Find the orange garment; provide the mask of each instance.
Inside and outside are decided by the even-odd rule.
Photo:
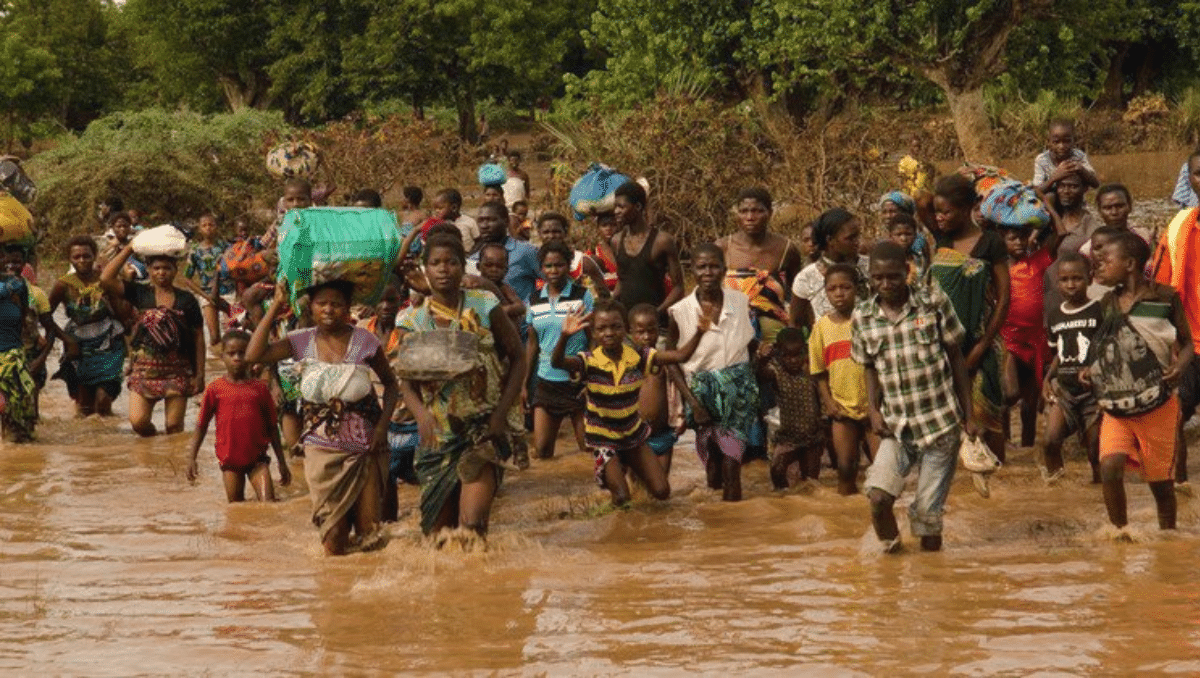
[[[1180,295],[1189,325],[1193,330],[1193,339],[1196,351],[1200,352],[1200,321],[1200,265],[1196,261],[1196,256],[1200,255],[1200,230],[1197,226],[1197,218],[1200,208],[1193,208],[1180,212],[1172,222],[1171,226],[1163,233],[1153,260],[1154,268],[1154,278],[1157,282],[1173,286]]]
[[[1100,431],[1100,459],[1117,454],[1127,455],[1127,468],[1140,474],[1145,482],[1159,482],[1173,479],[1175,467],[1175,434],[1179,427],[1180,405],[1178,395],[1172,395],[1170,399],[1161,406],[1144,414],[1128,417],[1115,417],[1107,413],[1103,414]]]

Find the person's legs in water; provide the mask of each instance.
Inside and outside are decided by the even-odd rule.
[[[872,525],[878,539],[883,543],[886,552],[893,553],[899,550],[900,538],[899,529],[894,510],[894,504],[904,487],[906,477],[913,463],[913,459],[899,441],[894,438],[887,438],[882,440],[864,484],[869,501]]]
[[[129,411],[129,420],[134,432],[140,436],[149,437],[157,434],[157,429],[151,420],[156,400],[149,400],[137,393],[130,392],[128,405]]]
[[[273,483],[270,472],[270,465],[266,462],[258,462],[251,471],[248,478],[250,483],[254,490],[257,498],[260,501],[274,502],[276,499],[274,492]]]
[[[497,475],[494,469],[485,469],[476,481],[462,484],[458,504],[458,527],[475,532],[479,536],[483,537],[487,535],[490,516],[490,509],[497,490]]]
[[[787,475],[788,468],[794,463],[801,460],[802,448],[793,444],[775,443],[771,451],[771,459],[769,472],[773,487],[777,490],[783,490],[789,487]],[[818,448],[818,465],[820,462],[821,449]],[[802,465],[807,462],[801,461]]]
[[[629,467],[633,472],[634,476],[642,482],[651,496],[660,501],[669,499],[671,491],[667,475],[656,458],[654,453],[648,445],[643,444],[639,449],[629,451],[625,456]]]
[[[707,485],[710,489],[719,490],[723,488],[724,482],[724,467],[722,461],[723,456],[718,449],[715,449],[715,445],[710,445],[708,451],[706,463],[706,477]]]
[[[181,433],[184,429],[184,421],[186,413],[188,398],[184,396],[174,396],[165,398],[164,405],[165,433],[170,434]]]
[[[114,393],[120,393],[116,388],[112,393],[104,386],[94,387],[93,393],[94,412],[102,417],[108,417],[113,416],[112,406],[116,396]]]
[[[834,420],[831,428],[834,448],[837,456],[838,493],[844,496],[857,494],[857,478],[862,444],[865,434],[863,422],[855,420]]]
[[[233,503],[245,501],[245,489],[246,473],[240,469],[229,469],[221,471],[228,502]]]
[[[1127,502],[1124,485],[1124,475],[1127,458],[1125,454],[1114,453],[1106,455],[1101,461],[1101,476],[1105,505],[1111,523],[1118,528],[1124,528],[1127,524]]]
[[[383,489],[384,481],[380,461],[368,453],[368,457],[359,462],[365,464],[364,472],[367,476],[361,493],[355,503],[353,511],[354,517],[354,530],[359,539],[367,538],[377,531],[381,523],[381,515],[383,499]]]
[[[1068,434],[1068,423],[1059,403],[1051,403],[1047,410],[1045,437],[1043,448],[1043,455],[1044,471],[1047,478],[1053,478],[1063,469],[1064,463],[1061,449]]]
[[[1176,529],[1177,501],[1172,480],[1147,483],[1155,500],[1159,525],[1160,529]]]
[[[629,504],[631,497],[624,466],[621,462],[620,456],[614,453],[605,463],[602,472],[603,487],[611,493],[612,506],[622,508]]]
[[[1092,484],[1098,484],[1101,482],[1100,473],[1099,450],[1100,424],[1098,420],[1097,422],[1090,426],[1085,433],[1085,439],[1087,447],[1087,454],[1092,473]]]
[[[958,462],[958,448],[961,442],[961,430],[954,430],[941,436],[931,444],[922,446],[919,453],[920,460],[916,491],[908,510],[911,528],[914,535],[920,537],[922,551],[939,551],[942,545],[943,509]],[[914,450],[910,454],[915,457],[918,453]]]
[[[1016,367],[1017,384],[1019,388],[1018,395],[1020,399],[1021,441],[1022,447],[1030,447],[1035,444],[1037,419],[1040,396],[1041,377],[1036,372],[1035,367],[1015,359],[1013,363]]]
[[[741,471],[741,463],[733,458],[723,455],[719,455],[722,461],[723,489],[723,501],[735,502],[742,500]]]
[[[554,416],[543,406],[534,406],[534,428],[533,433],[535,452],[539,459],[548,459],[553,458],[557,436],[562,422],[562,417]]]

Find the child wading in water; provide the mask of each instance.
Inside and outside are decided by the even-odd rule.
[[[724,288],[726,269],[723,251],[712,244],[704,244],[693,249],[693,266],[697,285],[693,292],[671,307],[670,346],[695,340],[697,334],[702,335],[698,348],[682,365],[690,389],[682,391],[686,406],[688,426],[695,429],[697,451],[706,468],[709,488],[722,489],[724,501],[741,501],[741,465],[752,430],[759,418],[760,399],[756,376],[749,359],[755,343],[755,332],[750,320],[749,299],[743,292]],[[696,318],[717,318],[710,328],[698,328]]]
[[[802,479],[814,479],[818,477],[822,451],[824,447],[824,427],[820,417],[820,400],[815,381],[809,376],[808,351],[802,331],[795,328],[784,328],[776,335],[774,344],[762,343],[758,355],[763,359],[758,370],[760,382],[774,387],[779,410],[780,424],[772,440],[770,475],[774,489],[785,489],[789,486],[787,472],[792,463],[799,462]]]
[[[1173,488],[1175,465],[1175,435],[1181,411],[1175,386],[1193,359],[1192,337],[1179,294],[1169,286],[1147,281],[1142,274],[1150,255],[1149,246],[1134,233],[1124,233],[1108,242],[1098,254],[1097,277],[1101,283],[1116,287],[1101,302],[1104,319],[1089,349],[1089,364],[1080,377],[1091,384],[1103,413],[1100,431],[1100,461],[1104,498],[1110,521],[1119,529],[1128,525],[1124,481],[1126,465],[1138,471],[1151,490],[1157,506],[1159,526],[1163,529],[1176,528],[1176,500]]]
[[[876,245],[870,256],[870,275],[876,293],[855,309],[852,318],[852,359],[865,367],[871,426],[882,440],[865,482],[875,532],[889,554],[900,549],[899,530],[892,506],[906,484],[905,478],[915,465],[918,469],[916,494],[908,509],[912,533],[920,538],[922,551],[941,550],[943,509],[958,461],[957,454],[963,432],[973,437],[979,432],[971,416],[971,385],[960,346],[966,334],[946,296],[937,285],[911,286],[906,283],[907,257],[903,248],[889,240]]]
[[[564,419],[570,419],[580,450],[585,449],[583,386],[572,379],[569,372],[551,364],[553,350],[561,336],[564,318],[573,313],[587,315],[593,308],[593,295],[580,283],[571,279],[568,274],[572,252],[563,241],[551,241],[541,246],[538,255],[546,285],[533,293],[525,322],[530,328],[526,348],[526,355],[534,390],[524,398],[533,409],[534,448],[539,459],[548,459],[553,457],[559,429]],[[569,339],[565,350],[572,356],[589,348],[586,335],[580,334]]]
[[[673,449],[679,438],[670,426],[667,387],[668,378],[678,388],[685,388],[686,384],[677,365],[664,365],[662,371],[647,373],[645,383],[640,392],[639,401],[639,410],[643,420],[649,425],[651,433],[647,443],[663,467],[665,474],[669,475],[673,456]],[[634,348],[640,351],[656,347],[660,335],[657,317],[657,309],[649,304],[640,304],[629,310],[630,339]]]
[[[681,362],[693,354],[703,333],[712,326],[707,315],[694,319],[700,330],[679,350],[658,351],[651,347],[636,349],[626,343],[626,311],[619,302],[603,299],[595,302],[595,309],[591,314],[573,313],[563,318],[561,334],[553,350],[550,363],[554,368],[582,375],[587,398],[585,438],[595,457],[595,475],[597,483],[611,493],[614,507],[629,503],[630,494],[624,471],[628,468],[641,480],[654,498],[664,501],[671,495],[666,473],[647,444],[651,431],[639,412],[639,395],[648,374],[656,373],[665,365]],[[575,356],[565,356],[566,344],[572,336],[591,326],[597,350],[586,350]]]
[[[265,383],[250,376],[245,354],[251,335],[242,331],[231,331],[222,338],[222,357],[228,374],[207,385],[192,445],[191,456],[187,470],[187,479],[194,481],[197,475],[197,457],[213,417],[217,419],[215,452],[222,473],[228,502],[239,502],[245,500],[245,484],[248,479],[259,501],[275,501],[275,496],[269,469],[270,460],[266,453],[268,445],[272,448],[280,468],[280,485],[290,485],[291,474],[283,455],[274,401]]]
[[[1051,309],[1046,322],[1049,333],[1049,344],[1055,354],[1048,368],[1042,389],[1044,399],[1048,405],[1044,449],[1044,472],[1047,483],[1056,482],[1063,474],[1062,443],[1072,433],[1078,434],[1087,452],[1092,469],[1092,483],[1099,483],[1099,434],[1100,414],[1093,391],[1080,381],[1079,374],[1086,364],[1089,348],[1102,319],[1102,308],[1098,301],[1087,296],[1091,278],[1091,264],[1078,253],[1066,253],[1060,259],[1058,269],[1058,288],[1064,302],[1058,307]]]
[[[824,414],[832,420],[831,428],[833,448],[837,458],[838,494],[848,495],[857,493],[857,477],[862,444],[865,439],[873,452],[878,446],[878,441],[870,431],[864,366],[851,359],[852,316],[857,299],[855,284],[858,271],[845,264],[834,264],[826,270],[826,294],[832,309],[828,314],[818,319],[809,342],[809,360],[811,372],[817,380]],[[908,279],[911,285],[911,267]],[[906,253],[910,248],[902,245]]]
[[[183,286],[195,294],[200,306],[209,337],[209,346],[215,346],[221,343],[218,315],[219,297],[230,295],[235,291],[232,281],[226,276],[220,276],[219,266],[222,256],[229,243],[219,237],[217,219],[212,213],[201,216],[196,229],[196,237],[191,244],[187,256],[187,261],[182,280]]]

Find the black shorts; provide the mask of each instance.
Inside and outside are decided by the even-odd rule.
[[[585,404],[584,386],[580,383],[570,381],[558,382],[537,378],[533,393],[531,407],[542,408],[553,417],[560,418],[568,417],[583,411]]]

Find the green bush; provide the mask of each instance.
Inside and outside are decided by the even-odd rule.
[[[250,207],[257,200],[269,200],[277,190],[276,181],[266,172],[264,164],[267,139],[288,130],[281,113],[248,110],[232,114],[202,115],[188,111],[148,110],[113,114],[94,121],[80,136],[64,140],[56,149],[37,155],[28,165],[29,173],[39,186],[39,196],[33,208],[47,245],[57,247],[73,234],[95,232],[99,227],[94,215],[97,203],[109,196],[120,196],[127,207],[142,210],[157,222],[194,217],[209,209],[229,217]]]
[[[1043,146],[1049,124],[1056,119],[1079,121],[1083,113],[1079,100],[1060,95],[1050,90],[1040,90],[1032,101],[1027,100],[1008,82],[1002,80],[996,85],[985,89],[985,108],[993,129],[1004,135],[1006,152],[1016,154],[1032,152]]]
[[[1192,86],[1186,89],[1176,100],[1170,116],[1171,126],[1179,139],[1189,145],[1195,145],[1200,142],[1200,87]]]

